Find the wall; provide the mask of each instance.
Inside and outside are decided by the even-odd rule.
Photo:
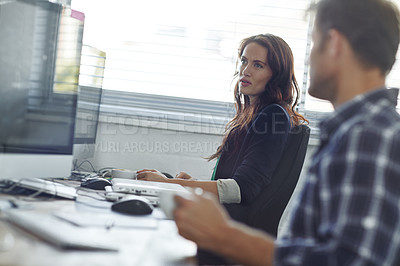
[[[216,161],[209,162],[204,158],[215,152],[222,140],[222,135],[198,133],[192,133],[184,131],[146,127],[114,123],[100,122],[98,129],[97,140],[94,146],[94,157],[89,159],[96,169],[107,167],[124,168],[136,170],[146,168],[156,169],[163,172],[168,172],[174,176],[181,171],[185,171],[191,174],[192,176],[202,180],[208,180],[211,176]],[[74,156],[78,157],[78,153]]]

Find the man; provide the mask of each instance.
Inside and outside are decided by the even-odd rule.
[[[313,159],[302,190],[296,200],[290,215],[288,232],[276,240],[262,232],[251,229],[232,221],[221,207],[207,195],[194,195],[192,200],[176,196],[175,220],[181,235],[197,243],[200,248],[207,249],[245,265],[380,265],[400,265],[400,118],[395,109],[398,90],[385,88],[385,79],[394,64],[399,42],[399,16],[397,8],[385,0],[321,0],[315,5],[316,15],[313,37],[314,45],[310,55],[311,73],[310,94],[319,98],[329,100],[336,110],[321,123],[321,144]]]

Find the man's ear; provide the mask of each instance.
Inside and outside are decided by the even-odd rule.
[[[339,57],[342,51],[342,42],[344,41],[343,36],[342,34],[335,29],[330,29],[327,34],[328,35],[327,42],[327,47],[326,45],[327,51],[329,56],[335,58]]]

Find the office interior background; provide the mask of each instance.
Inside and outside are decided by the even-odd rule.
[[[282,37],[291,46],[295,60],[295,72],[301,92],[298,110],[309,120],[312,132],[303,173],[307,167],[307,162],[318,144],[318,121],[334,109],[329,103],[311,97],[307,92],[309,77],[308,57],[312,45],[311,36],[313,16],[305,10],[315,0],[253,0],[245,1],[232,0],[204,1],[166,0],[141,1],[133,0],[71,0],[71,8],[85,13],[83,44],[105,53],[105,63],[102,74],[102,84],[103,90],[100,109],[100,120],[95,144],[81,146],[74,156],[78,163],[89,160],[94,168],[113,167],[133,169],[154,168],[174,175],[181,171],[186,171],[196,178],[206,180],[210,178],[215,162],[209,162],[204,158],[214,153],[221,142],[225,125],[234,115],[233,96],[233,77],[240,40],[254,34],[271,33]],[[400,87],[400,65],[397,61],[386,82],[389,87]],[[81,165],[88,169],[92,168],[87,164]],[[81,71],[86,67],[82,60]],[[395,0],[395,4],[400,6],[400,1]]]

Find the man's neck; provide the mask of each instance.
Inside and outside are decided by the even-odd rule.
[[[352,99],[358,95],[362,94],[381,88],[385,86],[385,76],[377,69],[372,69],[368,70],[356,68],[350,68],[343,72],[339,80],[337,93],[336,98],[332,103],[335,109],[339,106],[348,101]]]

